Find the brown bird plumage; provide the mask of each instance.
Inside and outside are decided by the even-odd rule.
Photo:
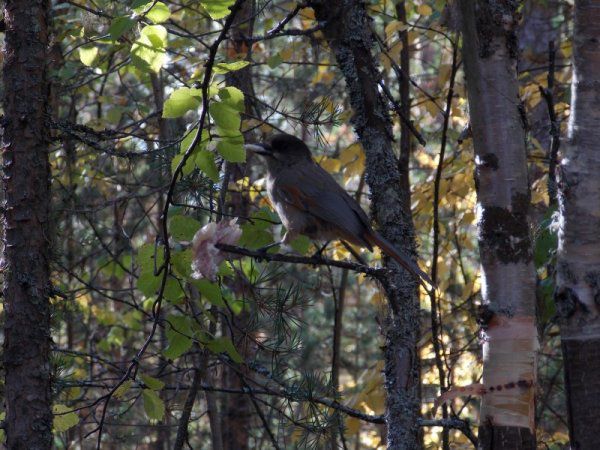
[[[247,149],[264,156],[267,166],[267,192],[271,201],[287,230],[282,242],[287,243],[301,233],[313,239],[326,241],[340,239],[368,249],[372,252],[374,244],[417,277],[432,285],[431,279],[419,267],[372,228],[366,214],[355,200],[322,168],[312,159],[310,151],[303,141],[293,136],[285,134],[276,134],[265,143],[245,145]]]

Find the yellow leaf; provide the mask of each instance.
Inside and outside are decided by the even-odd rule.
[[[284,61],[288,60],[293,56],[293,52],[294,50],[292,46],[290,44],[290,46],[283,49],[280,53],[280,55]]]
[[[79,56],[82,63],[90,68],[92,66],[98,55],[98,51],[99,51],[97,47],[79,47]]]
[[[349,120],[353,115],[353,110],[350,108],[349,108],[340,113],[339,115],[339,119],[340,123],[343,123]]]
[[[416,158],[422,167],[428,168],[434,168],[437,166],[437,162],[433,159],[433,157],[423,150],[421,151],[416,152]]]
[[[362,147],[360,143],[354,143],[341,151],[340,154],[339,159],[342,165],[345,165],[351,162],[356,160],[362,153]]]
[[[572,54],[572,45],[571,41],[567,41],[561,45],[561,50],[564,57],[565,58],[569,60]]]
[[[365,162],[365,155],[360,143],[356,143],[343,150],[340,155],[340,160],[344,166],[344,179],[346,181],[355,176],[360,176],[364,172]]]
[[[443,88],[449,80],[451,71],[452,68],[450,64],[443,64],[438,67],[438,87]]]
[[[331,82],[334,78],[334,73],[329,67],[325,66],[319,66],[317,72],[313,78],[312,82],[313,84],[320,83],[324,83],[326,84]]]
[[[460,220],[460,224],[463,225],[474,225],[475,223],[476,217],[474,213],[472,212],[465,212]]]
[[[438,113],[440,113],[440,111],[438,107],[432,101],[428,101],[425,103],[425,107],[427,111],[433,118],[437,117]]]
[[[354,435],[359,431],[360,427],[360,421],[356,418],[352,417],[348,417],[345,424],[346,426],[346,435]]]
[[[79,423],[79,416],[70,408],[65,405],[59,404],[53,406],[53,412],[54,416],[53,423],[53,427],[55,431],[60,432],[66,431]]]
[[[329,158],[325,156],[319,160],[319,165],[324,168],[324,169],[330,173],[340,172],[341,164],[339,160],[340,159],[333,158]]]
[[[408,25],[404,23],[397,20],[395,20],[391,22],[385,27],[385,32],[386,40],[390,40],[394,35],[395,33],[406,30]]]
[[[428,16],[432,14],[433,12],[432,8],[428,5],[419,5],[417,8],[417,13],[423,16]]]
[[[391,47],[388,52],[388,56],[397,64],[399,63],[400,59],[400,54],[402,50],[403,46],[402,42],[398,40],[398,41],[394,43]]]
[[[313,9],[314,8],[308,7],[300,10],[299,15],[302,19],[315,20],[315,13]]]
[[[547,174],[535,181],[532,186],[532,198],[531,200],[532,204],[542,203],[548,206],[549,202],[549,197],[547,189],[547,181],[548,177]]]

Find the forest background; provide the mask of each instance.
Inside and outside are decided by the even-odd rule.
[[[599,161],[595,151],[600,120],[591,103],[598,95],[600,5],[593,1],[388,1],[138,0],[123,2],[98,0],[36,1],[4,1],[3,143],[4,147],[4,303],[0,307],[4,341],[2,436],[9,448],[205,449],[284,448],[566,448],[570,440],[581,448],[596,448],[600,364],[596,310],[600,296]],[[281,238],[283,229],[265,194],[265,163],[243,147],[281,131],[303,138],[316,159],[371,215],[383,234],[414,257],[437,285],[430,293],[383,255],[333,242],[320,254],[320,245],[303,238],[264,254],[260,248]],[[220,247],[221,234],[238,233],[240,237]],[[572,115],[576,98],[583,114]]]

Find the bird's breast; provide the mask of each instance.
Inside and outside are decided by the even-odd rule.
[[[299,208],[286,199],[284,192],[278,187],[277,178],[269,176],[267,178],[267,194],[273,206],[286,229],[293,234],[303,234],[312,238],[318,238],[323,228],[320,220],[301,208]]]

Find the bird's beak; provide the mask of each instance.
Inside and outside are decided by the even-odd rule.
[[[245,144],[244,147],[247,150],[265,156],[270,156],[273,154],[272,153],[271,149],[263,144]]]

